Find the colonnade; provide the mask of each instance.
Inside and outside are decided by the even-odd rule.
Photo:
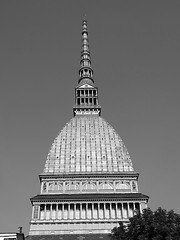
[[[73,220],[71,219],[83,220],[87,219],[88,220],[93,219],[91,220],[104,219],[122,219],[126,218],[133,217],[136,211],[140,211],[140,203],[136,202],[124,202],[116,203],[101,202],[97,203],[69,203],[47,204],[41,204],[39,207],[38,205],[34,206],[34,218],[42,220]]]
[[[89,96],[87,97],[92,96],[97,96],[97,91],[95,90],[87,89],[83,90],[85,89],[81,90],[78,89],[77,91],[77,95],[76,93],[77,97],[85,96]]]
[[[78,105],[96,105],[97,103],[97,98],[77,98],[76,103]]]

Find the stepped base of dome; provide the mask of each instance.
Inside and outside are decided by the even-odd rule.
[[[106,234],[110,233],[112,229],[116,226],[118,226],[118,222],[104,222],[100,221],[102,222],[91,223],[93,222],[74,223],[75,222],[67,223],[51,224],[51,226],[49,226],[49,224],[31,225],[30,231],[29,232],[29,236],[40,235],[52,235],[73,234],[96,234],[100,233],[102,234]],[[27,240],[35,240],[35,238],[31,238]]]

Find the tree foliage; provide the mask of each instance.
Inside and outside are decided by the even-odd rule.
[[[154,212],[148,208],[148,209],[143,210],[142,214],[138,213],[133,217],[132,217],[127,225],[125,225],[121,222],[119,222],[119,226],[114,228],[111,233],[111,238],[114,240],[180,240],[180,215],[175,213],[171,210],[172,211],[166,211],[165,209],[159,208],[155,211]]]

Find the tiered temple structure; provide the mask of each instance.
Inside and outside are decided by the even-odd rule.
[[[50,235],[54,237],[58,235],[75,234],[100,234],[109,233],[114,226],[120,221],[127,222],[130,217],[147,207],[148,196],[144,195],[138,191],[138,173],[134,171],[131,159],[126,147],[118,134],[111,125],[104,120],[101,116],[101,106],[99,105],[98,90],[94,83],[88,39],[87,22],[84,18],[82,26],[82,46],[78,84],[75,90],[75,104],[73,110],[73,118],[68,122],[55,139],[49,151],[43,173],[40,176],[40,194],[31,198],[32,208],[32,218],[30,222],[30,227],[29,236],[30,238]]]

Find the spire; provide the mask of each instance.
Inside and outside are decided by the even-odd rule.
[[[91,67],[91,58],[90,54],[88,37],[87,22],[86,17],[84,17],[82,24],[82,38],[81,57],[80,61],[79,78],[78,85],[75,90],[75,105],[73,109],[74,116],[81,115],[100,115],[101,111],[101,108],[98,102],[98,88],[94,85],[93,74],[93,70]]]
[[[82,39],[81,56],[80,64],[79,75],[80,76],[79,83],[80,83],[82,79],[87,78],[94,83],[93,76],[93,71],[91,67],[91,59],[89,47],[88,34],[87,23],[86,16],[85,14],[82,24]]]

